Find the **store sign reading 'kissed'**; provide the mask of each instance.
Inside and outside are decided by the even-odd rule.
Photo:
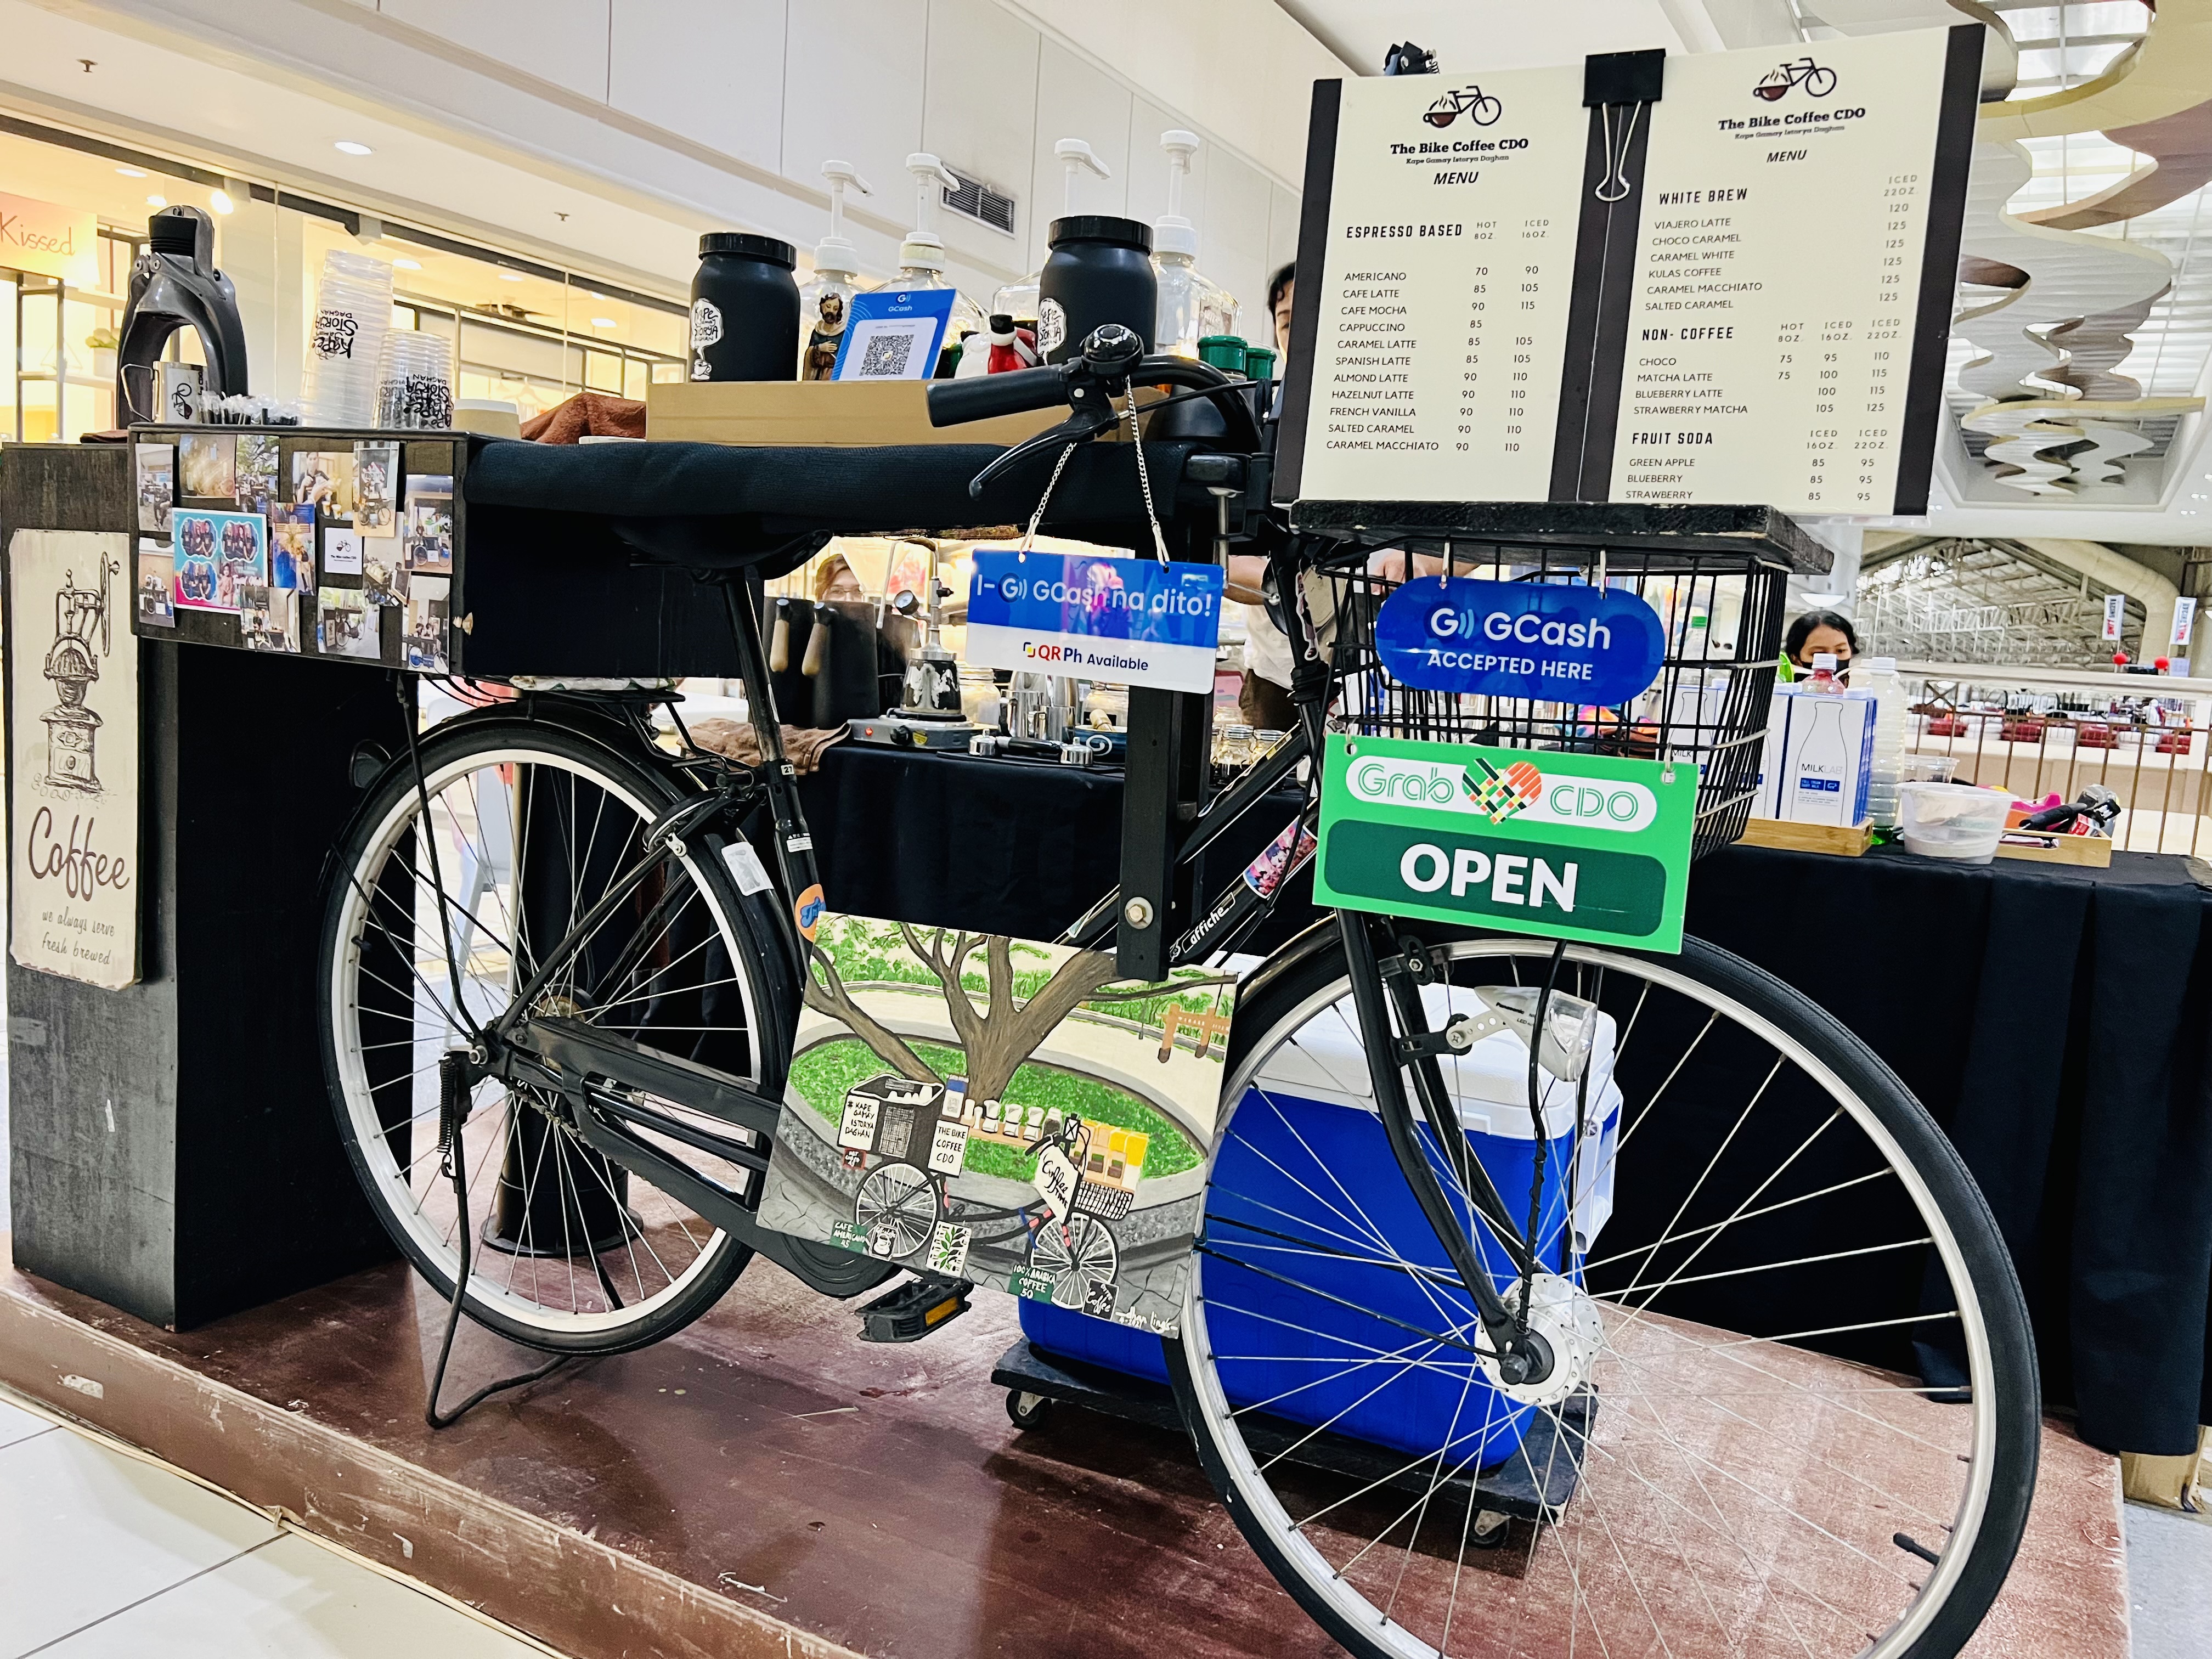
[[[90,287],[97,283],[97,218],[94,213],[0,192],[0,267],[56,277],[72,286]]]

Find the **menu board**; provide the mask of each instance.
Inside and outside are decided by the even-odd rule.
[[[1760,503],[1808,515],[1924,511],[1978,82],[1980,26],[1822,41],[1778,61],[1776,49],[1688,56],[1620,54],[1565,69],[1507,71],[1449,86],[1435,76],[1317,83],[1277,495],[1285,500]]]
[[[1386,77],[1346,84],[1337,135],[1339,211],[1328,222],[1327,301],[1321,308],[1304,494],[1319,498],[1420,498],[1467,492],[1469,465],[1480,462],[1486,499],[1545,499],[1577,245],[1573,204],[1584,169],[1588,122],[1580,101],[1584,71],[1577,65],[1505,73],[1439,96],[1435,82]]]

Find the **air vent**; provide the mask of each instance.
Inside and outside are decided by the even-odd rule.
[[[957,187],[942,191],[942,201],[945,208],[1012,236],[1015,228],[1016,200],[953,168],[947,168],[959,182]]]

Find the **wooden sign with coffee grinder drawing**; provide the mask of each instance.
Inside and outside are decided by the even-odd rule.
[[[138,726],[137,644],[129,629],[117,629],[112,607],[131,552],[128,536],[98,532],[23,530],[9,542],[10,637],[9,704],[12,757],[10,949],[15,961],[26,967],[115,989],[137,980]]]

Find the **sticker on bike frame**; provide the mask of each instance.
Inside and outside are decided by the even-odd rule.
[[[817,883],[806,888],[793,904],[793,913],[796,927],[800,935],[810,942],[814,939],[822,916],[825,914],[826,902],[822,887]]]
[[[1236,976],[1194,966],[1150,985],[1115,980],[1113,952],[823,913],[806,950],[805,1000],[758,1211],[761,1226],[921,1271],[939,1272],[1148,1331],[1174,1333],[1203,1200],[1202,1168],[1219,1118]]]
[[[1698,769],[1692,763],[1331,734],[1325,752],[1316,904],[1674,954],[1681,950],[1682,919],[1697,803]],[[1638,734],[1616,728],[1615,741],[1632,748]]]
[[[1637,594],[1586,585],[1510,582],[1439,576],[1413,578],[1392,592],[1380,607],[1374,629],[1377,655],[1392,680],[1419,689],[1602,706],[1627,703],[1649,688],[1658,675],[1665,648],[1664,629],[1654,607]]]
[[[1117,684],[1202,693],[1212,689],[1225,575],[1219,566],[1176,562],[1164,565],[1148,558],[1044,553],[978,548],[974,554],[963,660],[978,666],[1077,676]]]

